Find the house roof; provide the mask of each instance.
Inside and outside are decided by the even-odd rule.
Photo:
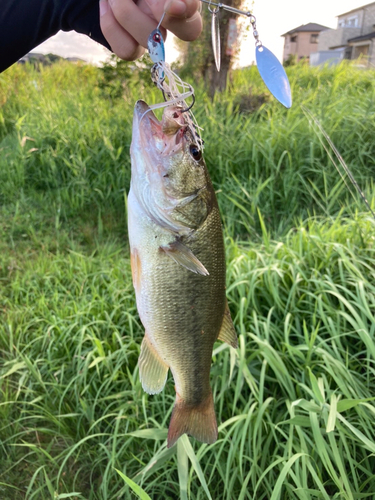
[[[368,40],[375,38],[375,32],[372,32],[367,34],[359,36],[349,39],[348,40],[349,44],[351,42],[356,42]]]
[[[341,14],[335,17],[339,17],[344,16],[351,13],[356,11],[361,10],[375,4],[375,2],[370,2],[372,3],[366,4],[364,5],[351,10]]]
[[[280,36],[285,36],[291,34],[293,34],[299,32],[318,32],[329,29],[331,28],[329,28],[320,24],[314,23],[308,23],[308,24],[300,26],[287,32]]]

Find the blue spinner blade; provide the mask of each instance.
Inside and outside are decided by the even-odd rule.
[[[291,91],[288,78],[282,65],[273,53],[265,47],[261,45],[256,47],[256,61],[259,72],[265,84],[273,96],[282,104],[287,108],[290,108],[292,104],[292,100]]]
[[[148,38],[148,50],[151,58],[154,63],[165,62],[165,54],[164,41],[161,33],[158,29],[154,29],[156,30],[152,31]]]

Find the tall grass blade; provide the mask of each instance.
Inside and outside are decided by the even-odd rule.
[[[188,500],[188,478],[189,474],[188,459],[188,455],[184,446],[183,441],[181,444],[181,440],[177,440],[177,466],[179,479],[180,491],[180,500]]]
[[[189,458],[193,468],[195,471],[204,490],[209,500],[212,500],[212,498],[207,485],[204,474],[197,458],[192,447],[188,437],[185,433],[184,435],[179,438],[180,444],[185,451],[186,454]]]
[[[277,480],[273,491],[270,500],[277,500],[280,498],[282,490],[284,480],[287,475],[290,471],[294,463],[300,458],[306,454],[303,453],[297,453],[291,457],[284,465],[280,473],[278,480]]]
[[[127,476],[124,473],[117,469],[115,469],[118,474],[138,497],[141,500],[151,500],[151,497],[137,484],[133,481]]]

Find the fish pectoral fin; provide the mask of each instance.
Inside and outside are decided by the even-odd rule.
[[[223,319],[222,325],[217,339],[227,343],[234,348],[238,348],[238,341],[235,329],[232,321],[227,301]]]
[[[156,394],[162,391],[166,382],[169,367],[161,358],[154,347],[153,347],[148,338],[146,333],[143,339],[141,347],[141,351],[138,362],[139,368],[140,378],[144,391],[150,394]]]
[[[187,246],[180,242],[181,241],[176,240],[176,241],[169,244],[170,245],[160,247],[163,251],[177,263],[181,265],[187,269],[195,273],[205,276],[209,275],[209,273],[205,267]]]

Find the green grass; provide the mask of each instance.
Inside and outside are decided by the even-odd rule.
[[[174,399],[172,379],[161,394],[150,397],[143,392],[138,377],[137,361],[143,330],[136,311],[128,252],[125,204],[130,178],[129,151],[133,104],[139,97],[153,103],[160,97],[153,88],[129,82],[124,98],[116,99],[102,84],[98,69],[60,63],[41,70],[17,66],[0,75],[0,485],[0,500],[65,498],[99,500],[131,498],[214,500],[374,499],[375,485],[375,280],[374,221],[358,197],[349,193],[322,144],[324,140],[305,116],[301,104],[317,117],[346,161],[374,210],[375,132],[375,72],[344,65],[331,69],[289,68],[294,104],[288,112],[268,96],[254,68],[235,73],[229,89],[211,102],[198,83],[195,113],[204,133],[206,161],[217,191],[224,224],[227,256],[227,297],[239,338],[237,352],[218,342],[215,346],[211,376],[219,428],[219,440],[211,446],[184,437],[170,450],[166,448],[166,435]]]

